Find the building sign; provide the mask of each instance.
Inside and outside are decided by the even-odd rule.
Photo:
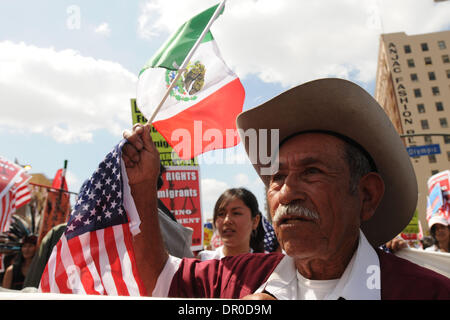
[[[388,53],[390,58],[391,64],[391,71],[394,88],[399,106],[399,110],[401,117],[403,127],[405,134],[414,134],[413,121],[411,110],[409,109],[409,105],[408,96],[406,88],[404,84],[403,76],[401,75],[402,69],[400,62],[398,51],[396,46],[392,41],[388,45]],[[408,137],[408,144],[415,144],[414,137]]]
[[[420,146],[415,146],[407,147],[407,151],[410,157],[417,157],[427,155],[439,154],[441,153],[440,146],[439,144],[432,144],[428,145]]]

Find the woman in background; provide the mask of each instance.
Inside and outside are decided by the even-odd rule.
[[[37,242],[37,237],[33,235],[29,236],[25,236],[22,241],[21,250],[17,256],[14,261],[7,269],[4,276],[2,285],[4,288],[11,289],[19,290],[23,289],[23,284],[32,260],[35,254]]]
[[[434,241],[434,245],[430,246],[425,249],[426,251],[445,252],[450,252],[450,228],[449,224],[448,219],[442,215],[438,215],[431,218],[428,222],[430,230],[430,234]]]
[[[220,259],[226,256],[232,256],[251,252],[258,253],[264,252],[264,229],[261,222],[262,215],[259,210],[257,200],[253,193],[244,188],[233,188],[225,191],[218,199],[215,205],[213,219],[213,225],[223,243],[223,245],[214,250],[205,250],[200,252],[197,257],[202,260],[216,259]]]

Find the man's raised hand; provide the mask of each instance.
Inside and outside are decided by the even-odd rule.
[[[128,141],[124,146],[122,150],[122,156],[127,172],[130,185],[143,184],[150,186],[156,186],[160,168],[160,158],[159,153],[154,144],[151,138],[151,125],[149,124],[144,125],[140,124],[135,124],[131,130],[125,130],[123,133],[123,137]]]

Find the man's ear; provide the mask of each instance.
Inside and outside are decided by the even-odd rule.
[[[361,222],[367,221],[372,217],[376,210],[383,197],[385,188],[384,181],[378,173],[374,172],[370,172],[360,179],[359,190],[361,198],[361,212],[360,216]]]

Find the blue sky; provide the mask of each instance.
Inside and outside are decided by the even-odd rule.
[[[32,164],[32,173],[43,173],[51,179],[67,158],[69,190],[77,192],[83,181],[90,176],[97,165],[121,138],[121,132],[131,126],[130,99],[135,97],[137,75],[144,64],[175,29],[183,22],[195,14],[217,3],[211,0],[182,0],[122,1],[117,0],[73,1],[12,1],[0,0],[0,105],[2,113],[0,120],[0,154],[11,160],[17,159],[23,164]],[[449,30],[450,2],[436,4],[431,0],[321,0],[309,1],[229,0],[224,13],[213,26],[212,30],[224,59],[240,78],[246,91],[245,109],[251,108],[295,85],[321,77],[339,77],[355,81],[373,94],[380,32],[401,32],[415,34]],[[262,209],[264,205],[264,188],[249,163],[206,165],[200,165],[202,208],[205,217],[210,217],[215,200],[225,188],[245,186],[256,194]],[[240,145],[235,149],[236,154],[242,154],[243,150]]]

